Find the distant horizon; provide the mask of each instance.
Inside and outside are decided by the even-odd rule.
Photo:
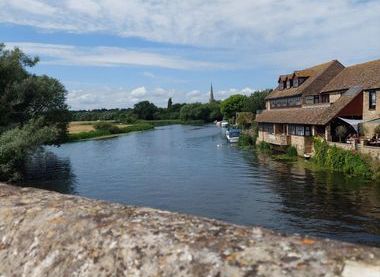
[[[273,0],[249,2],[242,0],[228,2],[216,0],[211,3],[194,0],[175,2],[99,0],[86,0],[82,1],[22,0],[0,1],[0,41],[10,47],[19,46],[26,54],[39,56],[42,60],[31,72],[38,74],[45,74],[58,79],[64,84],[68,92],[68,103],[71,110],[130,108],[137,102],[147,100],[162,108],[170,97],[177,103],[207,102],[211,81],[214,85],[214,97],[220,100],[237,93],[250,94],[257,90],[275,88],[278,75],[336,59],[346,66],[380,58],[380,1],[369,0],[309,1],[281,1]]]

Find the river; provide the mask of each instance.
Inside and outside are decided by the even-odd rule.
[[[175,125],[156,128],[152,131],[132,133],[111,139],[87,141],[65,144],[60,147],[46,147],[46,153],[38,153],[28,165],[26,185],[98,199],[197,215],[245,225],[257,225],[287,233],[298,233],[372,245],[380,246],[380,186],[362,179],[347,178],[343,174],[312,170],[302,162],[285,162],[277,161],[268,156],[256,153],[251,149],[241,149],[226,142],[221,129],[213,126],[190,126]]]

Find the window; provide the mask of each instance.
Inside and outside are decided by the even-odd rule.
[[[320,100],[319,102],[319,96],[314,96],[314,104],[319,104]]]
[[[298,78],[294,78],[293,83],[293,87],[298,87]]]
[[[322,103],[329,103],[330,101],[330,97],[329,96],[331,95],[327,94],[326,95],[322,95]]]
[[[301,125],[297,125],[291,124],[289,125],[288,126],[288,135],[306,136],[311,136],[311,127],[309,126]]]
[[[369,90],[369,109],[371,110],[375,110],[376,108],[376,100],[377,102],[376,96],[376,92],[375,90],[371,90],[370,92]]]
[[[312,96],[309,96],[305,97],[305,103],[306,105],[310,105],[314,104],[314,97]]]
[[[265,123],[263,124],[262,125],[262,131],[267,132],[271,134],[274,134],[274,131],[273,124],[269,123]]]
[[[287,88],[289,89],[291,86],[291,81],[292,80],[288,79],[286,85]]]

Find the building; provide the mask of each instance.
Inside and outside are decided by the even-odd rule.
[[[213,86],[211,82],[211,84],[209,96],[209,103],[211,103],[215,102],[214,94],[213,90]]]
[[[266,98],[266,109],[256,116],[256,121],[259,125],[259,131],[258,142],[263,141],[279,146],[295,146],[299,155],[311,154],[313,150],[313,136],[320,136],[330,142],[337,142],[343,139],[341,134],[337,134],[337,127],[341,125],[345,126],[346,132],[345,137],[350,134],[362,135],[363,139],[372,137],[376,126],[380,123],[380,60],[373,61],[348,67],[343,66],[337,59],[329,62],[288,74],[279,76],[277,88]]]

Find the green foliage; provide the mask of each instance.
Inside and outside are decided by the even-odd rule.
[[[380,125],[377,125],[374,130],[374,133],[379,136],[380,136]]]
[[[134,112],[138,117],[140,119],[149,120],[153,120],[158,109],[154,104],[148,101],[143,101],[134,105]]]
[[[67,135],[67,126],[70,119],[70,114],[67,106],[65,102],[66,92],[65,88],[58,80],[45,76],[37,76],[28,72],[26,67],[32,67],[38,62],[38,58],[30,58],[17,48],[10,50],[6,50],[4,44],[0,44],[0,134],[2,142],[0,154],[0,180],[21,178],[22,164],[33,151],[43,144],[57,144],[65,140]],[[8,139],[15,140],[13,142]]]
[[[287,156],[292,157],[296,157],[298,156],[297,149],[293,146],[289,146],[286,150],[286,152]]]
[[[181,120],[187,122],[185,121],[201,120],[204,122],[211,122],[216,120],[220,120],[222,119],[222,115],[220,111],[220,104],[217,102],[214,102],[205,104],[199,103],[187,104],[182,107],[180,111],[180,118]]]
[[[343,125],[339,125],[341,126],[337,126],[335,131],[337,135],[339,138],[340,142],[342,142],[342,139],[346,136],[347,132],[347,128]]]
[[[243,107],[242,111],[249,112],[256,114],[257,112],[257,110],[261,110],[265,109],[265,99],[269,94],[272,90],[273,89],[265,89],[267,90],[257,91],[255,92],[250,95],[245,102]]]
[[[257,145],[257,149],[261,152],[266,153],[271,153],[272,149],[270,144],[266,142],[262,141]]]
[[[22,170],[29,154],[31,154],[37,150],[41,145],[51,143],[54,141],[59,133],[59,130],[55,128],[44,126],[44,120],[42,118],[34,120],[30,120],[28,123],[21,127],[17,127],[9,130],[0,135],[0,180],[16,181],[22,178]]]
[[[108,122],[98,122],[94,125],[95,129],[96,130],[101,131],[105,131],[110,133],[111,134],[116,134],[121,133],[121,129],[113,124]]]
[[[248,134],[244,133],[242,133],[239,138],[239,140],[238,145],[241,146],[251,146],[255,145],[255,138]]]
[[[243,111],[244,106],[248,98],[244,95],[238,94],[228,97],[226,100],[222,101],[221,106],[220,104],[221,111],[225,118],[229,119],[235,117],[236,113],[239,112]]]
[[[171,109],[173,105],[172,98],[171,97],[168,99],[167,110],[170,110]]]
[[[239,126],[243,128],[247,128],[251,126],[253,124],[254,120],[255,117],[253,113],[249,112],[239,112],[238,114],[237,112],[236,122]]]
[[[374,174],[371,169],[371,165],[363,157],[356,153],[338,148],[335,146],[331,147],[323,140],[316,138],[314,141],[315,154],[313,158],[313,161],[320,166],[334,171],[340,171],[346,174],[353,176],[359,176],[370,177]]]
[[[149,130],[154,128],[155,127],[151,124],[145,123],[139,123],[134,125],[123,127],[118,127],[112,124],[105,122],[99,122],[97,127],[95,125],[95,130],[87,132],[83,132],[71,134],[69,134],[69,141],[75,141],[94,138],[111,136],[113,135],[132,132]]]

